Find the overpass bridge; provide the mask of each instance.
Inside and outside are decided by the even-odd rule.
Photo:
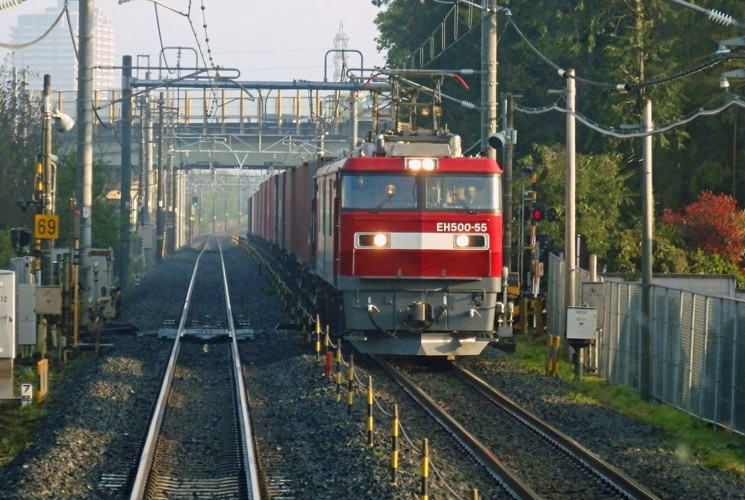
[[[390,128],[393,122],[379,123],[378,95],[372,87],[358,93],[359,83],[293,82],[219,82],[209,79],[172,82],[150,79],[140,80],[132,78],[131,115],[122,119],[123,102],[121,90],[94,92],[93,161],[104,163],[115,176],[130,174],[129,181],[121,186],[131,185],[129,211],[132,236],[130,243],[130,260],[134,274],[202,234],[232,231],[246,227],[247,200],[263,180],[274,171],[291,167],[320,156],[335,156],[352,149],[359,139],[380,127]],[[75,93],[58,92],[52,97],[62,111],[72,116],[76,113]],[[75,133],[55,137],[55,151],[75,147]],[[122,144],[124,120],[129,121],[130,144]],[[131,165],[122,169],[122,148],[128,148]],[[121,190],[111,190],[107,197],[116,203],[121,200]]]

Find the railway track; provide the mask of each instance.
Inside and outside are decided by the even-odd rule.
[[[167,368],[142,452],[130,499],[223,498],[260,500],[259,483],[242,369],[238,352],[222,251],[218,241],[212,250],[208,241],[196,261]]]
[[[396,382],[476,459],[499,483],[509,496],[520,499],[542,499],[587,498],[650,500],[659,498],[650,491],[604,460],[558,430],[528,412],[475,375],[453,363],[449,363],[446,368],[430,369],[410,368],[409,373],[378,357],[373,357]]]

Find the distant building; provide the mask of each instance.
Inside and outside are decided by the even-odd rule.
[[[52,87],[54,91],[64,91],[77,90],[77,81],[78,65],[72,40],[78,45],[78,28],[79,6],[77,0],[68,0],[68,9],[72,31],[68,25],[67,16],[63,15],[56,27],[41,41],[27,48],[13,51],[13,66],[21,71],[27,69],[32,73],[26,77],[30,89],[39,90],[43,89],[43,76],[48,73],[52,79]],[[17,25],[11,28],[11,44],[23,44],[34,40],[41,36],[55,21],[64,7],[65,0],[58,0],[58,6],[46,9],[42,14],[19,15]],[[93,19],[94,39],[93,66],[113,67],[114,63],[114,34],[111,17],[105,15],[101,9],[95,8]],[[114,69],[93,69],[93,90],[108,90],[114,88]]]

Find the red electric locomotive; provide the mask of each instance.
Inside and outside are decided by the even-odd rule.
[[[332,309],[339,317],[339,327],[350,342],[362,353],[438,356],[476,355],[510,328],[499,328],[506,319],[505,272],[502,267],[502,220],[501,171],[496,162],[485,158],[466,158],[461,155],[458,136],[379,136],[375,143],[366,143],[351,156],[320,164],[307,164],[270,178],[252,198],[250,234],[263,236],[295,255],[324,290],[318,301],[338,302]]]

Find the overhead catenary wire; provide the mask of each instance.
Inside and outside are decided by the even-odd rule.
[[[741,59],[745,58],[745,54],[719,54],[693,67],[680,71],[668,76],[639,82],[601,82],[582,77],[576,74],[572,75],[538,50],[531,42],[514,21],[509,12],[506,16],[510,25],[534,54],[535,54],[543,61],[557,71],[560,76],[566,78],[573,78],[576,82],[587,86],[613,89],[623,92],[666,83],[682,78],[701,71],[727,60],[734,59]]]
[[[36,39],[26,43],[20,44],[12,44],[0,42],[0,47],[13,50],[23,49],[34,45],[40,42],[48,36],[51,32],[57,25],[67,10],[66,4],[53,23],[41,36]]]
[[[189,0],[189,2],[186,16],[196,44],[197,44],[197,49],[204,65],[208,69],[215,69],[214,65],[211,66],[207,64],[207,59],[204,54],[204,52],[191,16],[192,12],[192,0]],[[207,118],[214,116],[217,106],[217,98],[216,87],[213,85],[211,89],[212,102],[207,111]],[[201,7],[203,19],[203,28],[205,33],[207,44],[209,39],[206,35],[207,26],[205,20],[204,13],[205,7],[203,1]],[[210,83],[214,83],[214,78],[209,72],[207,72]]]
[[[71,42],[73,49],[74,55],[76,60],[78,60],[78,51],[77,44],[75,38],[75,34],[72,28],[72,24],[69,12],[67,5],[65,5],[65,12],[68,26],[68,30],[71,38]]]
[[[166,69],[169,73],[174,73],[171,69],[168,64],[167,59],[165,52],[165,48],[163,42],[162,32],[160,23],[160,19],[158,9],[158,3],[153,3],[155,15],[156,24],[161,51]]]
[[[737,21],[730,15],[715,9],[708,9],[691,3],[684,0],[669,0],[678,4],[692,9],[705,14],[709,17],[709,19],[720,24],[731,26],[736,26],[741,28],[745,28],[745,24]]]
[[[7,1],[0,3],[0,11],[7,10],[11,9],[17,6],[18,6],[26,0],[7,0]]]
[[[668,125],[654,128],[648,131],[623,133],[615,131],[614,129],[602,126],[578,113],[562,107],[555,103],[550,105],[539,108],[532,108],[515,105],[515,110],[527,114],[540,114],[553,111],[570,114],[587,127],[599,133],[617,138],[624,139],[640,138],[657,135],[670,131],[678,127],[686,124],[700,117],[711,116],[719,114],[733,106],[745,108],[745,101],[738,96],[733,95],[733,99],[719,107],[711,109],[701,109],[682,119]]]

